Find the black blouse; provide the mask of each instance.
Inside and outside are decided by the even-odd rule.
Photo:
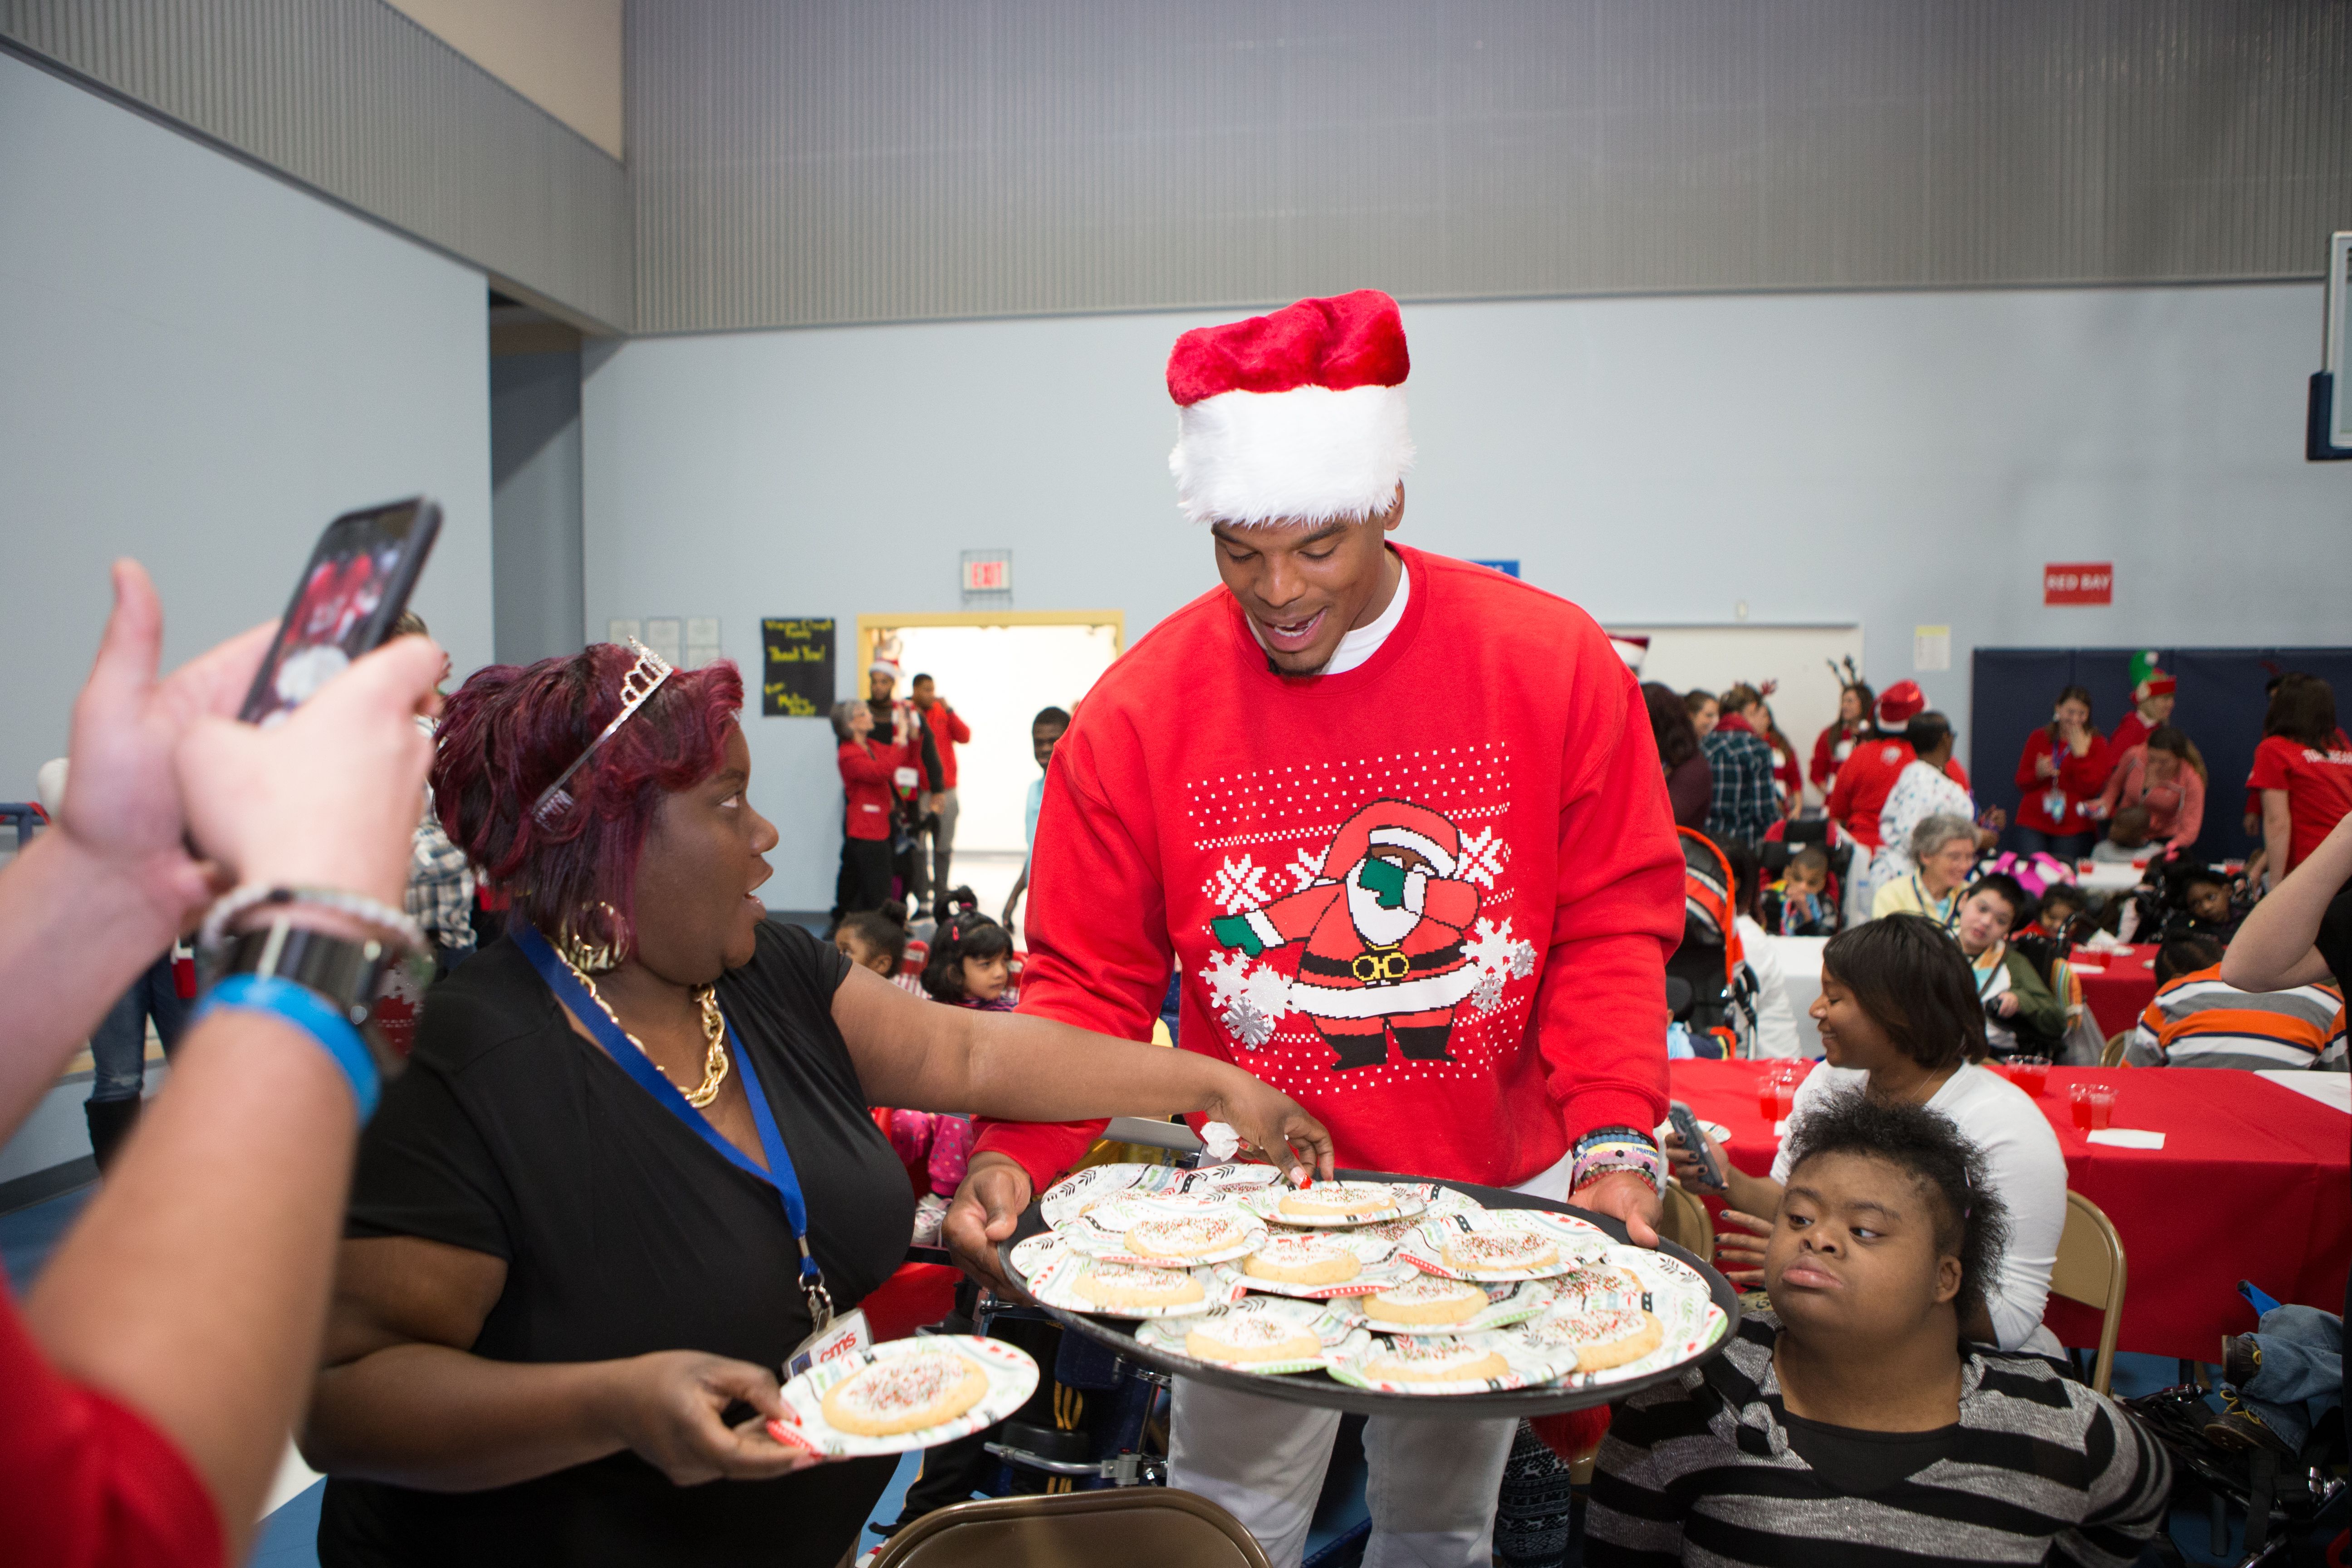
[[[429,992],[410,1069],[389,1089],[361,1144],[346,1233],[352,1237],[417,1236],[498,1257],[509,1264],[505,1286],[470,1351],[488,1359],[529,1363],[596,1361],[688,1348],[778,1368],[813,1326],[799,1286],[798,1247],[774,1190],[725,1160],[572,1028],[520,949],[502,939]],[[852,1542],[894,1469],[889,1458],[832,1463],[778,1480],[680,1488],[628,1452],[515,1486],[457,1495],[367,1481],[330,1479],[319,1536],[321,1564],[796,1563],[832,1565]],[[902,1166],[875,1122],[830,1005],[849,962],[800,928],[762,921],[754,960],[719,981],[719,1000],[740,1049],[750,1054],[805,1193],[811,1246],[836,1305],[845,1310],[884,1281],[905,1257],[913,1204]]]

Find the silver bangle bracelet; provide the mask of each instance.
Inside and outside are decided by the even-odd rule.
[[[418,923],[404,910],[362,895],[333,889],[263,884],[243,884],[215,900],[208,909],[199,931],[198,953],[208,969],[215,963],[225,945],[230,921],[263,905],[305,905],[336,912],[387,935],[394,944],[414,953],[428,952],[425,938]]]

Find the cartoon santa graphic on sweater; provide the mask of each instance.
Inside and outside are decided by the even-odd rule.
[[[1452,1062],[1447,1046],[1457,1005],[1475,989],[1483,976],[1463,942],[1481,907],[1481,889],[1455,876],[1462,856],[1461,833],[1446,816],[1412,802],[1382,798],[1362,807],[1335,835],[1318,879],[1296,893],[1213,921],[1214,939],[1253,959],[1276,947],[1301,943],[1297,973],[1286,997],[1289,1009],[1307,1014],[1336,1054],[1334,1071],[1385,1063],[1391,1037],[1404,1059]]]

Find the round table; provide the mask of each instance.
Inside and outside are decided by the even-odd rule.
[[[2140,944],[2105,952],[2077,946],[2067,960],[2082,984],[2084,1002],[2105,1037],[2133,1028],[2158,988],[2151,965],[2158,950],[2154,944]]]
[[[2352,1117],[2336,1104],[2247,1072],[2227,1069],[2054,1068],[2036,1105],[2053,1124],[2068,1169],[2068,1186],[2101,1206],[2125,1243],[2127,1279],[2118,1346],[2129,1351],[2210,1363],[2223,1334],[2252,1331],[2254,1315],[2234,1289],[2242,1278],[2283,1300],[2340,1311],[2352,1253]],[[1768,1173],[1779,1142],[1759,1109],[1755,1084],[1769,1062],[1679,1060],[1670,1064],[1673,1092],[1700,1117],[1727,1127],[1732,1161],[1750,1173]],[[2080,1081],[2115,1087],[2114,1128],[2162,1131],[2166,1146],[2153,1151],[2093,1143],[2073,1123],[2068,1089]],[[2063,1343],[2093,1346],[2099,1337],[2096,1310],[2053,1297],[2044,1319]]]

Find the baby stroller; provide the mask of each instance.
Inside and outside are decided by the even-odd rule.
[[[1683,941],[1666,966],[1670,994],[1677,1004],[1674,1016],[1687,1026],[1698,1056],[1720,1059],[1751,1055],[1756,1028],[1757,978],[1746,963],[1732,900],[1733,878],[1728,861],[1712,839],[1688,827],[1676,828],[1685,860],[1685,927]],[[1684,1005],[1675,980],[1688,987],[1689,1000]]]
[[[1833,911],[1844,909],[1845,889],[1860,846],[1835,822],[1823,817],[1780,820],[1767,829],[1765,841],[1758,847],[1761,871],[1767,883],[1784,875],[1791,858],[1807,845],[1821,847],[1829,861],[1822,898],[1825,907]],[[1861,858],[1866,862],[1869,855],[1865,849]]]

